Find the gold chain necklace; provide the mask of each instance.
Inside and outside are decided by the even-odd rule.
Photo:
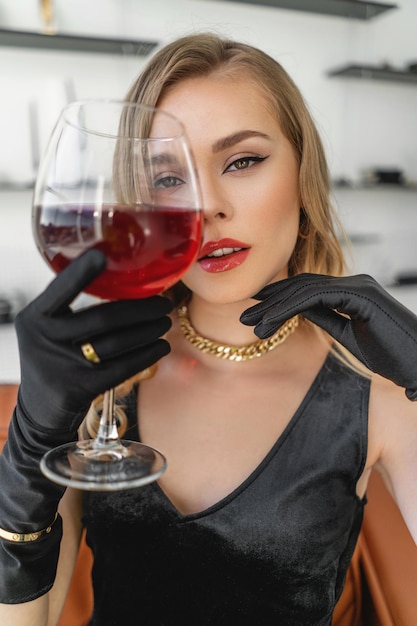
[[[220,343],[201,336],[196,332],[191,323],[189,318],[188,307],[185,303],[178,308],[178,315],[181,330],[185,338],[196,348],[204,353],[209,354],[225,360],[238,361],[245,361],[260,357],[272,350],[285,341],[286,338],[295,330],[298,325],[298,316],[295,316],[289,320],[282,326],[270,337],[265,339],[261,339],[251,344],[242,346],[237,346]]]

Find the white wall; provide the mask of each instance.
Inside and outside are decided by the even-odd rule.
[[[417,87],[372,82],[329,79],[326,75],[327,70],[350,61],[366,63],[379,63],[387,61],[402,68],[417,57],[415,30],[417,22],[417,3],[413,0],[399,0],[400,10],[389,11],[370,21],[353,20],[230,2],[192,0],[170,3],[166,0],[154,0],[146,9],[144,1],[128,0],[132,14],[138,16],[129,23],[129,34],[158,33],[163,40],[196,30],[213,29],[261,47],[281,62],[302,89],[323,135],[334,178],[345,177],[357,181],[363,168],[376,165],[402,167],[411,179],[417,180]]]
[[[362,21],[214,0],[55,0],[57,26],[60,31],[76,34],[158,40],[163,44],[179,35],[204,30],[212,30],[260,47],[280,61],[301,88],[322,133],[333,177],[360,181],[362,169],[378,166],[402,168],[410,181],[417,181],[417,86],[358,80],[328,79],[326,71],[352,61],[370,64],[388,62],[398,69],[417,59],[415,28],[417,21],[417,1],[398,0],[399,10],[389,11],[372,20]],[[37,107],[41,149],[44,145],[60,109],[68,97],[122,97],[147,60],[141,58],[0,48],[0,183],[11,182],[26,187],[32,182],[35,174],[30,138],[29,104]],[[416,213],[417,193],[383,191],[365,194],[356,191],[337,190],[337,205],[349,231],[355,234],[379,231],[379,243],[355,244],[355,269],[374,274],[387,285],[399,271],[417,269],[417,252],[414,240],[417,233]],[[27,190],[19,193],[0,192],[0,210],[2,217],[0,232],[0,296],[6,294],[17,300],[32,299],[52,276],[33,246],[30,227],[31,193]],[[37,0],[0,0],[0,27],[21,30],[42,30]],[[18,379],[15,340],[12,329],[0,329],[0,381]],[[398,296],[417,311],[414,292],[404,290]]]
[[[157,39],[163,43],[179,35],[200,30],[215,30],[261,47],[281,62],[302,89],[323,135],[333,175],[358,180],[363,169],[372,166],[400,166],[411,180],[417,180],[417,86],[355,80],[330,79],[325,75],[327,70],[351,61],[374,63],[388,62],[399,69],[416,60],[415,29],[417,22],[417,3],[413,0],[398,0],[399,9],[387,12],[369,21],[355,20],[214,0],[55,0],[57,26],[62,32]],[[64,83],[72,80],[76,97],[99,95],[121,97],[143,65],[144,59],[121,58],[91,54],[50,53],[2,48],[0,52],[0,75],[1,93],[0,137],[7,138],[8,151],[0,150],[0,178],[25,180],[33,175],[28,140],[28,101],[33,100],[38,103],[41,125],[42,141],[65,100]],[[0,22],[3,27],[22,29],[42,29],[37,3],[33,0],[0,0]],[[14,140],[12,133],[19,136],[19,143]]]

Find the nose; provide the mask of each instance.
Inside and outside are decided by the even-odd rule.
[[[203,209],[204,218],[206,222],[230,220],[234,213],[231,201],[224,187],[217,181],[210,177],[204,177],[204,181],[200,179],[201,185]]]

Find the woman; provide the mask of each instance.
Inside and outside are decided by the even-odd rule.
[[[417,406],[411,401],[417,394],[417,319],[368,277],[341,277],[344,262],[330,205],[328,175],[321,142],[299,91],[279,64],[257,49],[203,34],[182,38],[157,52],[127,98],[162,108],[183,120],[193,148],[202,185],[205,225],[199,257],[183,279],[181,307],[174,289],[175,310],[166,298],[106,304],[82,313],[72,313],[67,305],[103,268],[106,260],[95,250],[74,261],[17,320],[22,366],[20,395],[1,465],[0,525],[2,529],[1,624],[55,625],[67,591],[83,525],[94,554],[95,609],[91,624],[248,624],[329,625],[361,525],[367,482],[372,468],[380,467],[413,535],[417,541],[416,475]],[[50,484],[36,469],[44,450],[75,437],[77,429],[94,397],[158,361],[157,371],[123,398],[130,435],[165,451],[170,467],[157,484],[114,494],[81,494]],[[80,345],[88,340],[94,347],[101,362],[96,365],[82,358]],[[34,541],[10,541],[9,531],[37,534]]]

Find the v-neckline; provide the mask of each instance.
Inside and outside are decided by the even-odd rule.
[[[299,405],[278,437],[271,448],[252,472],[238,485],[234,489],[219,500],[203,510],[191,513],[182,513],[175,505],[160,485],[158,481],[152,483],[148,486],[153,489],[175,517],[182,522],[192,521],[209,515],[224,507],[246,489],[249,487],[264,470],[279,450],[300,418],[321,384],[322,378],[326,375],[329,362],[334,359],[333,355],[329,352],[305,394]],[[140,442],[140,436],[138,418],[131,428]],[[136,406],[138,406],[139,400],[140,385],[138,385],[136,393]]]

